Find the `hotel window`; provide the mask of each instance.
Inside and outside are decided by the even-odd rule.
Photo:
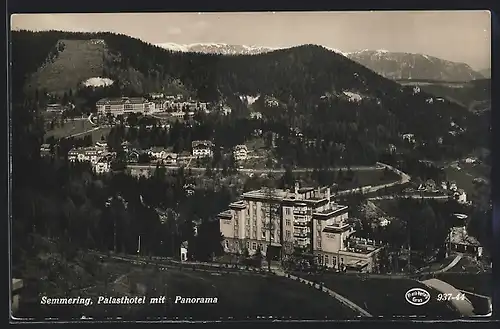
[[[247,242],[246,244],[246,248],[249,249],[250,249],[250,242]]]
[[[286,230],[286,237],[287,239],[291,238],[291,231],[290,230]]]
[[[264,240],[266,237],[266,230],[264,229],[263,228],[261,232],[261,236]]]
[[[225,248],[228,249],[229,249],[229,241],[227,240],[225,240]]]
[[[321,241],[319,240],[317,240],[317,247],[320,248],[321,248]]]
[[[290,208],[286,207],[285,209],[285,213],[286,215],[290,215]]]
[[[290,219],[286,219],[286,226],[291,226],[291,220]]]
[[[257,243],[254,242],[252,245],[252,249],[255,250],[257,249]]]
[[[325,255],[325,264],[329,264],[329,256],[327,255]]]

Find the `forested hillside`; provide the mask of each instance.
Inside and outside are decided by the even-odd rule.
[[[422,92],[415,95],[413,88],[401,86],[346,58],[320,46],[308,45],[256,55],[227,56],[206,54],[170,52],[127,36],[108,33],[26,32],[13,32],[13,75],[17,78],[15,86],[24,85],[20,79],[26,76],[32,84],[50,92],[44,84],[47,78],[36,80],[47,57],[61,66],[57,72],[65,72],[64,62],[58,62],[57,55],[52,55],[59,40],[104,40],[106,58],[103,62],[103,74],[116,82],[117,93],[127,95],[158,91],[166,88],[174,81],[178,81],[197,98],[206,101],[233,100],[231,107],[246,109],[235,95],[249,95],[275,98],[285,105],[280,110],[267,106],[268,119],[303,130],[306,139],[323,140],[327,145],[340,143],[342,148],[361,144],[369,152],[376,153],[387,147],[388,143],[401,144],[401,134],[414,133],[420,145],[424,145],[423,158],[445,153],[455,156],[487,142],[487,131],[482,120],[457,104],[448,101],[429,104],[430,95]],[[449,136],[451,122],[464,129],[464,133],[454,136]],[[72,66],[66,68],[72,76],[89,76],[95,73],[73,74],[77,64],[65,61]],[[72,81],[66,88],[73,88],[76,81]],[[436,143],[440,136],[445,141],[441,144]],[[14,92],[19,92],[19,87],[14,87]]]
[[[472,111],[483,111],[491,107],[491,79],[479,79],[468,82],[464,87],[457,88],[439,85],[431,85],[422,86],[423,90],[429,93],[437,96],[446,98],[451,101],[455,102],[467,108]]]

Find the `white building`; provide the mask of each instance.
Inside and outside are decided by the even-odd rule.
[[[453,195],[455,200],[460,203],[462,204],[466,204],[467,202],[467,196],[466,192],[462,190],[457,190]]]
[[[402,135],[402,139],[409,142],[410,143],[415,143],[415,138],[414,134],[407,133]]]
[[[188,241],[184,241],[181,245],[180,250],[180,260],[183,261],[187,261],[188,259]]]
[[[198,158],[211,157],[213,156],[213,149],[212,151],[213,146],[212,142],[205,140],[203,141],[193,141],[192,144],[192,155]]]
[[[251,112],[250,114],[250,118],[255,119],[262,119],[262,113],[260,112]]]
[[[234,147],[233,154],[235,160],[238,161],[243,161],[247,159],[248,155],[248,150],[246,145],[238,145]]]
[[[154,102],[151,102],[142,97],[123,97],[121,98],[107,98],[99,100],[96,104],[97,112],[101,115],[105,115],[109,114],[115,116],[128,114],[133,113],[147,114],[154,110],[155,106]]]
[[[111,166],[109,162],[105,160],[99,160],[94,166],[94,170],[97,174],[101,174],[110,172],[111,168]]]
[[[98,160],[100,156],[104,151],[104,149],[103,148],[93,147],[87,147],[85,148],[77,148],[71,149],[68,153],[68,160],[72,162],[90,162],[93,164],[97,163]]]

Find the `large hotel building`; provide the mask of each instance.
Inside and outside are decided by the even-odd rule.
[[[277,189],[270,190],[266,188],[248,192],[243,194],[242,199],[229,205],[229,209],[219,214],[220,229],[224,239],[224,250],[229,253],[241,253],[246,248],[252,255],[259,247],[263,254],[267,253],[268,247],[273,256],[278,254],[282,256],[296,249],[315,255],[320,263],[328,267],[340,269],[345,268],[366,272],[371,272],[375,270],[377,253],[381,250],[380,245],[372,241],[353,237],[354,229],[347,221],[348,217],[348,207],[333,202],[329,187],[317,188],[300,188],[297,183],[293,191]]]

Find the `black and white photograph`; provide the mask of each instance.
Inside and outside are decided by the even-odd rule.
[[[212,12],[17,14],[10,17],[10,283],[11,322],[104,321],[268,321],[382,319],[444,320],[485,318],[492,315],[492,251],[493,247],[491,185],[491,12],[467,11]]]

